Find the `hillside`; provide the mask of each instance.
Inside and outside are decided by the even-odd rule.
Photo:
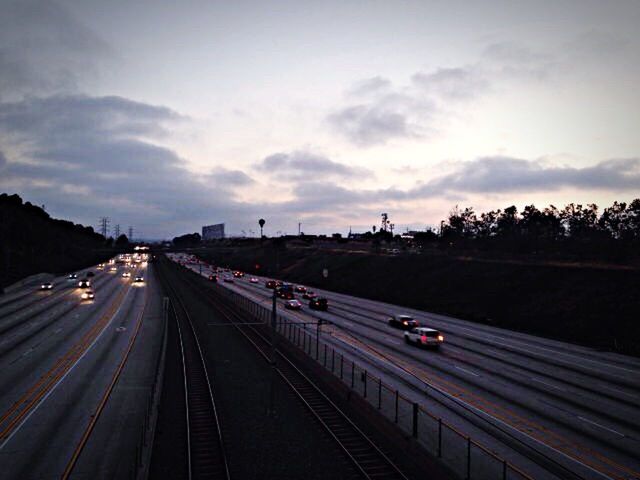
[[[640,356],[640,328],[637,315],[640,310],[640,269],[555,262],[535,264],[528,262],[488,260],[482,258],[458,257],[434,253],[391,255],[289,248],[283,245],[277,247],[263,246],[212,247],[197,250],[199,254],[216,264],[268,275],[277,275],[290,281],[445,314],[502,327]],[[329,272],[327,280],[321,275],[324,268]]]
[[[0,289],[16,281],[33,274],[43,272],[60,273],[81,268],[104,260],[112,255],[111,249],[105,248],[105,237],[93,231],[93,227],[87,227],[64,220],[53,219],[41,208],[33,205],[29,202],[24,203],[18,195],[9,195],[2,193],[0,197]]]

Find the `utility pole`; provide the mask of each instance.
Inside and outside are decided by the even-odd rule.
[[[298,236],[300,236],[301,232],[301,222],[298,222]]]
[[[277,303],[276,290],[274,287],[272,298],[271,327],[271,347],[270,351],[271,375],[270,400],[269,407],[269,415],[275,417],[276,413],[275,408],[275,386],[277,378],[276,359],[276,334],[277,316],[276,309]]]
[[[109,225],[110,221],[109,217],[101,217],[99,221],[99,228],[101,233],[105,238],[106,239],[108,235],[109,229]]]

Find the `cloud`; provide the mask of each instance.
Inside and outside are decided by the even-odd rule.
[[[110,58],[112,53],[108,45],[99,37],[76,19],[68,10],[54,2],[39,0],[16,0],[3,3],[2,14],[0,18],[0,99],[16,99],[26,94],[47,94],[76,91],[81,77],[94,75],[98,69],[97,58]]]
[[[620,159],[603,161],[593,166],[581,168],[562,166],[546,166],[539,162],[507,157],[484,157],[470,162],[459,163],[453,172],[430,181],[416,189],[414,193],[418,195],[433,195],[445,192],[474,193],[498,193],[551,191],[566,187],[592,190],[627,191],[640,190],[640,158]]]
[[[286,173],[289,178],[294,177],[300,180],[312,180],[318,178],[324,178],[328,176],[349,179],[370,177],[373,173],[365,168],[353,167],[341,163],[335,162],[323,156],[303,151],[294,151],[290,153],[275,153],[264,158],[256,167],[258,169],[262,171],[277,175]]]
[[[220,167],[206,177],[207,179],[212,181],[217,184],[232,186],[247,186],[256,182],[248,175],[244,172],[239,170],[231,170]]]
[[[467,100],[486,92],[489,88],[489,82],[483,77],[481,73],[470,67],[459,67],[457,68],[442,68],[430,73],[418,72],[412,76],[412,82],[416,85],[428,95],[433,95],[445,100]]]
[[[184,118],[167,107],[149,105],[118,97],[54,96],[42,98],[29,98],[18,102],[0,103],[0,133],[5,151],[11,152],[0,180],[0,188],[10,191],[16,189],[28,199],[47,204],[50,208],[90,224],[100,215],[109,215],[114,222],[132,224],[150,236],[179,233],[214,219],[249,211],[253,207],[234,201],[232,177],[238,182],[240,176],[232,171],[218,171],[227,175],[207,181],[189,172],[184,161],[172,150],[159,144],[170,126]]]
[[[373,94],[378,94],[389,90],[392,85],[391,81],[381,76],[374,76],[376,77],[369,78],[356,83],[349,91],[349,95],[354,96],[367,96]]]

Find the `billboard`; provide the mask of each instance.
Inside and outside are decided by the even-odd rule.
[[[221,224],[216,224],[202,227],[202,240],[224,239],[224,223],[219,223]]]

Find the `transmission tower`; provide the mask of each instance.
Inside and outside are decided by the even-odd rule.
[[[110,221],[109,217],[101,217],[99,221],[99,228],[102,235],[106,238],[107,238],[109,231],[109,227]]]
[[[120,235],[120,224],[116,224],[114,228],[114,237],[117,239]]]
[[[132,226],[129,226],[128,229],[128,240],[131,241],[133,240],[133,232],[134,230]]]
[[[389,222],[387,213],[382,213],[381,216],[382,218],[380,230],[386,232]]]

